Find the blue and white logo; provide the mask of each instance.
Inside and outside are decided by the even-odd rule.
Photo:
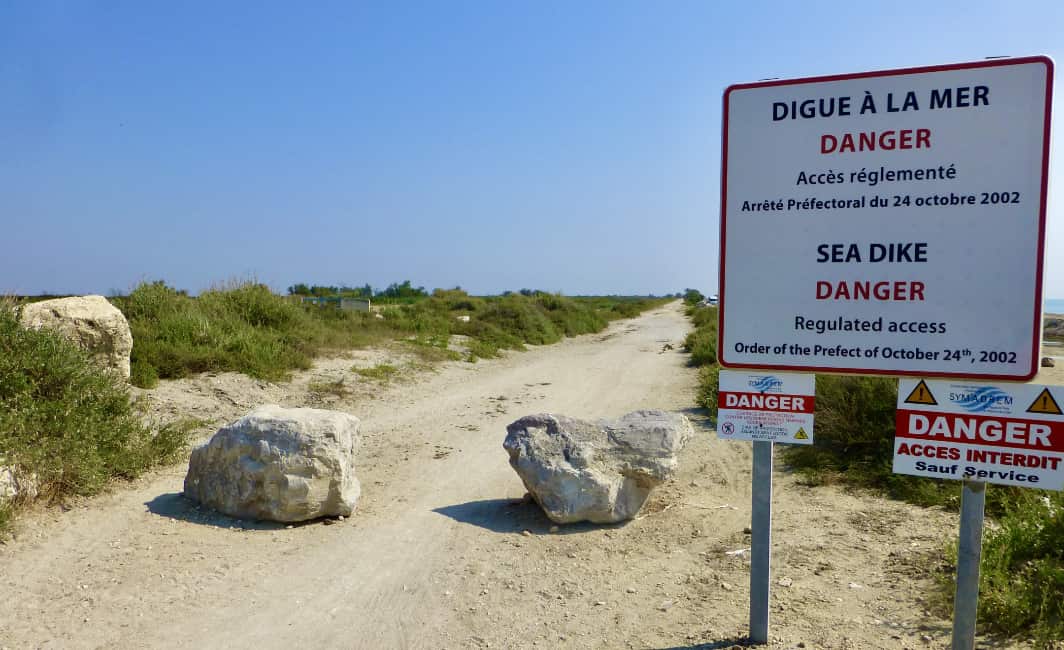
[[[761,393],[770,392],[782,392],[782,387],[783,381],[779,378],[775,376],[754,376],[748,381],[748,385],[755,390]]]
[[[1008,393],[994,386],[953,386],[949,396],[950,401],[971,413],[1011,413],[1012,409],[1013,399]]]

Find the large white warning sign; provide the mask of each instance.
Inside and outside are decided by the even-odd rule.
[[[1064,387],[1029,384],[994,384],[902,379],[899,383],[893,467],[895,473],[938,478],[978,480],[983,482],[1064,491],[1064,401]]]
[[[1028,380],[1038,370],[1053,61],[1043,56],[952,65],[735,85],[725,91],[722,187],[719,359],[726,367]]]
[[[719,374],[717,434],[720,439],[732,440],[763,441],[796,444],[812,444],[815,398],[815,380],[813,374],[775,373],[750,373],[721,370]]]

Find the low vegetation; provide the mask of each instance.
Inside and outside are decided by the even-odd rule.
[[[361,376],[375,381],[386,382],[396,377],[400,369],[392,364],[383,363],[367,368],[353,368],[353,371]]]
[[[314,356],[323,352],[393,342],[404,345],[424,363],[458,356],[447,347],[453,335],[464,335],[469,361],[498,355],[501,350],[555,342],[566,336],[600,331],[612,319],[634,316],[668,299],[608,297],[573,298],[529,290],[497,297],[473,297],[460,289],[438,290],[431,295],[407,282],[393,284],[381,292],[373,292],[373,302],[392,302],[378,313],[342,310],[336,302],[319,305],[276,295],[263,285],[247,281],[218,287],[193,297],[162,282],[143,283],[126,296],[111,299],[128,319],[133,333],[132,384],[150,388],[162,378],[175,378],[206,371],[236,371],[267,380],[284,379],[292,370],[309,367]],[[0,470],[35,485],[40,498],[52,499],[96,493],[114,478],[131,479],[156,464],[174,459],[185,447],[196,422],[186,421],[159,428],[146,425],[146,414],[121,380],[95,366],[85,352],[52,333],[21,328],[13,301],[0,302]],[[310,392],[345,397],[350,391],[342,380],[310,384]],[[386,382],[399,371],[394,366],[381,365],[357,371],[359,375]],[[0,501],[0,531],[4,530],[19,504],[19,498]],[[294,285],[292,294],[329,295],[333,287]],[[349,293],[371,292],[365,287]]]
[[[375,290],[368,284],[361,287],[313,285],[301,283],[288,287],[288,294],[294,296],[334,299],[346,298],[365,299],[370,299],[379,304],[409,304],[430,296],[423,287],[412,287],[410,280],[399,283],[394,283],[382,290]]]
[[[390,327],[367,318],[363,313],[303,306],[275,295],[266,286],[250,283],[235,284],[206,291],[195,298],[159,282],[141,284],[126,297],[113,299],[129,321],[134,341],[131,358],[132,382],[140,387],[152,387],[161,378],[177,378],[200,372],[234,370],[267,380],[282,380],[291,369],[308,368],[315,353],[329,347],[352,347],[390,338]]]
[[[684,350],[690,354],[690,364],[699,367],[697,398],[698,404],[708,409],[712,418],[716,416],[719,366],[717,360],[717,352],[718,310],[716,306],[697,306],[704,296],[695,289],[688,289],[685,294],[686,313],[691,318],[694,329],[689,332],[684,341]]]
[[[0,465],[36,486],[40,498],[55,500],[71,495],[96,494],[114,478],[132,479],[156,464],[172,460],[183,450],[194,422],[184,422],[154,430],[145,424],[145,412],[133,402],[123,381],[95,366],[87,354],[62,338],[47,331],[28,330],[21,327],[12,302],[0,303]],[[0,504],[0,532],[5,530],[15,509],[22,505],[17,498]]]
[[[600,331],[612,319],[634,316],[665,299],[609,297],[575,298],[541,292],[518,293],[495,297],[473,297],[460,289],[436,290],[431,296],[405,282],[387,288],[384,295],[398,301],[376,313],[342,310],[335,304],[305,304],[274,294],[264,285],[248,282],[214,288],[194,298],[159,281],[140,285],[127,296],[113,299],[129,320],[133,334],[132,381],[136,386],[151,387],[161,378],[178,378],[201,372],[230,370],[269,380],[283,380],[292,370],[310,367],[311,359],[327,350],[356,348],[396,340],[408,342],[419,356],[428,361],[454,357],[448,346],[452,334],[469,337],[467,360],[497,356],[500,350],[521,350],[527,344],[548,344],[569,336]],[[323,293],[321,286],[294,285],[293,290]]]
[[[1043,642],[1064,640],[1064,505],[1064,494],[1016,489],[1000,508],[1000,514],[995,518],[997,526],[984,535],[979,615],[981,620],[992,624],[995,629],[1007,634],[1030,633]],[[951,593],[954,584],[948,576],[942,579],[942,593]],[[999,491],[998,486],[992,486],[987,493]]]
[[[689,314],[695,327],[687,336],[684,343],[684,349],[691,354],[691,363],[701,367],[715,366],[717,362],[717,307],[706,307],[700,308],[688,307]]]
[[[1009,635],[1030,635],[1044,641],[1064,638],[1064,501],[1063,493],[992,485],[987,488],[986,515],[994,521],[984,531],[979,620],[991,632]],[[818,375],[816,382],[816,433],[814,446],[790,445],[781,450],[787,463],[813,483],[844,482],[924,506],[959,507],[960,483],[892,473],[893,441],[897,395],[897,380],[879,377]],[[719,368],[716,357],[717,308],[696,306],[693,294],[688,299],[688,313],[695,327],[685,340],[685,349],[691,353],[691,363],[699,367],[698,403],[716,415]],[[953,595],[953,572],[943,572],[940,577],[941,614],[948,617]],[[943,541],[944,556],[955,560],[955,538]]]
[[[329,395],[342,398],[348,396],[351,392],[342,378],[334,381],[313,381],[307,384],[307,391],[320,397],[322,396]]]

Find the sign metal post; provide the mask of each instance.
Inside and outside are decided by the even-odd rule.
[[[751,530],[752,534],[750,588],[750,640],[755,643],[768,644],[770,592],[771,526],[773,451],[774,444],[770,441],[753,441],[752,505]]]
[[[952,646],[952,650],[974,650],[978,603],[981,549],[981,535],[983,527],[986,484],[978,481],[965,481],[963,485],[959,536]]]

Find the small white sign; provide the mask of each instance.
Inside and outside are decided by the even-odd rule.
[[[903,379],[899,383],[893,465],[894,473],[936,478],[961,479],[1041,489],[1064,490],[1064,412],[1061,408],[1064,387],[1029,384],[999,384]]]
[[[1046,57],[1032,57],[734,85],[725,90],[721,217],[719,358],[723,366],[737,368],[1022,380],[1035,376],[1039,353],[1053,63]]]
[[[812,444],[815,400],[815,379],[813,374],[775,373],[762,372],[756,373],[721,370],[719,374],[717,434],[718,438],[728,440],[761,441],[795,444]]]

